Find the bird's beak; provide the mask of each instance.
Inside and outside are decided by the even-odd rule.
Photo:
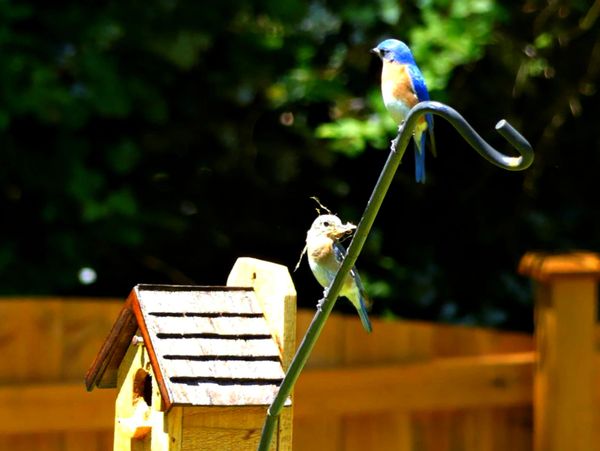
[[[340,238],[348,234],[352,233],[356,228],[355,224],[350,223],[346,223],[336,228],[334,232],[335,238]]]
[[[376,55],[380,57],[381,56],[380,51],[377,47],[375,48],[370,49],[370,53],[376,54]]]

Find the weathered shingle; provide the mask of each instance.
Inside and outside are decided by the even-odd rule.
[[[267,405],[271,403],[284,374],[280,361],[279,350],[271,335],[254,293],[251,289],[223,287],[208,287],[153,285],[138,285],[133,290],[124,309],[133,312],[148,351],[161,392],[167,404],[224,406],[241,405]],[[106,356],[97,358],[95,371],[90,370],[85,380],[90,390],[94,385],[105,386],[112,382],[116,356],[123,356],[125,352],[112,350],[109,342],[103,346]],[[128,326],[112,332],[108,338],[113,340],[113,345],[129,343],[135,331],[128,322]]]

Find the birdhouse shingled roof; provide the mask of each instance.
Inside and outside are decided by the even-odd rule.
[[[167,408],[173,405],[208,405],[212,406],[267,405],[271,403],[284,376],[277,344],[272,337],[253,290],[247,288],[153,285],[137,285],[132,291],[110,333],[86,376],[86,389],[116,387],[117,371],[136,333],[140,334],[146,347],[161,394]]]

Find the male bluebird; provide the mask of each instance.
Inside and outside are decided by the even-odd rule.
[[[384,104],[396,123],[401,126],[410,109],[420,102],[430,100],[429,94],[423,77],[408,46],[399,40],[393,39],[388,39],[381,42],[371,51],[379,56],[383,63],[381,81],[381,88]],[[428,130],[431,142],[432,152],[435,156],[435,144],[433,132],[433,118],[431,113],[421,117],[414,131],[415,151],[415,166],[416,182],[425,183],[425,143],[426,137],[423,131]]]
[[[307,234],[306,243],[306,248],[310,267],[317,281],[325,288],[329,287],[335,276],[346,254],[344,247],[340,244],[339,239],[351,232],[357,227],[350,223],[343,224],[337,216],[330,214],[324,214],[316,218]],[[357,310],[363,326],[369,333],[373,330],[367,314],[366,307],[368,300],[363,286],[356,268],[352,268],[346,278],[340,291],[340,295],[349,299]]]

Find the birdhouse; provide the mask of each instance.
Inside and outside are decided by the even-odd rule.
[[[268,405],[272,402],[293,355],[295,339],[296,293],[288,271],[283,266],[248,258],[239,258],[230,274],[226,287],[181,286],[175,285],[138,285],[133,288],[107,338],[86,375],[87,389],[116,387],[114,450],[249,450],[257,448]],[[281,416],[272,449],[291,450],[292,407],[289,398]]]

